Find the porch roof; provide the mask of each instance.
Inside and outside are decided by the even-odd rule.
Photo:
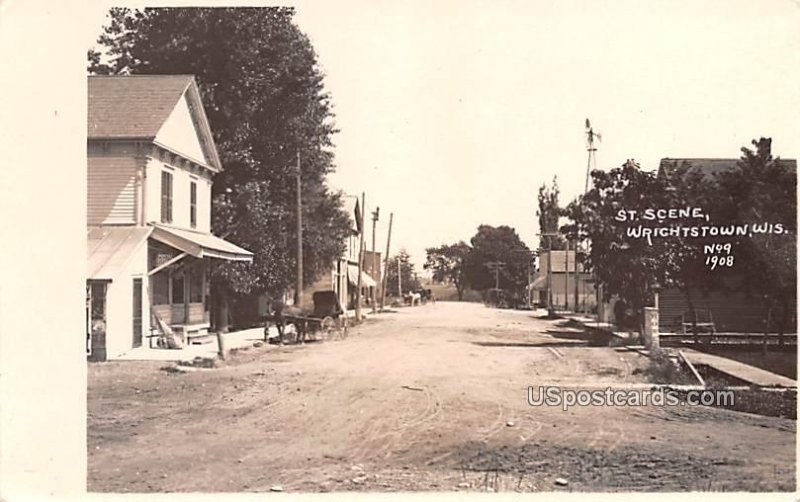
[[[232,261],[252,261],[253,253],[223,239],[208,233],[204,233],[171,227],[158,224],[150,223],[153,230],[151,237],[155,240],[163,243],[197,258],[214,258]]]
[[[358,268],[356,265],[348,264],[348,278],[351,285],[357,285],[358,281]],[[362,280],[362,287],[374,287],[377,285],[376,281],[362,270],[361,274]]]
[[[546,289],[547,278],[545,274],[539,276],[535,278],[533,282],[529,284],[529,289],[534,290]]]
[[[135,251],[148,238],[153,228],[129,226],[93,226],[88,228],[87,237],[87,278],[94,280],[112,280],[117,277],[127,264]]]

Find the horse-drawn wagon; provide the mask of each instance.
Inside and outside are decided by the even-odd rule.
[[[301,343],[310,338],[317,340],[321,339],[344,338],[347,330],[346,321],[343,310],[334,291],[317,291],[312,296],[314,307],[313,312],[305,312],[299,309],[287,311],[281,307],[275,308],[271,314],[263,317],[264,323],[264,340],[269,341],[269,329],[271,324],[276,326],[278,330],[278,343],[284,343],[285,328],[289,325],[295,326],[295,343]]]

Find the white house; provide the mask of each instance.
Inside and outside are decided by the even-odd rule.
[[[213,176],[222,169],[196,83],[191,75],[140,75],[136,76],[92,76],[88,78],[87,280],[87,349],[92,359],[102,360],[119,356],[145,344],[147,335],[158,329],[158,319],[182,335],[203,334],[210,328],[207,273],[210,264],[226,261],[252,261],[252,253],[211,234],[211,189]]]

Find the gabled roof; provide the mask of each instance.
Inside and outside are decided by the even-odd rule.
[[[88,106],[87,135],[89,139],[142,139],[153,140],[181,99],[185,95],[192,107],[197,122],[198,132],[206,149],[213,169],[219,171],[221,166],[216,148],[200,97],[199,91],[192,75],[98,75],[88,77]]]
[[[134,76],[89,76],[88,81],[88,137],[93,138],[154,138],[194,78],[189,75],[138,75]]]
[[[709,179],[713,179],[716,174],[730,170],[734,168],[740,159],[708,158],[663,158],[660,162],[659,171],[670,174],[684,165],[689,166],[689,170],[699,172]],[[783,165],[790,169],[796,170],[796,160],[792,159],[778,159],[779,164]]]

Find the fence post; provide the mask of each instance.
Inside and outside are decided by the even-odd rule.
[[[644,331],[643,335],[645,348],[649,350],[654,350],[660,348],[659,331],[659,312],[657,308],[653,307],[644,307]]]

